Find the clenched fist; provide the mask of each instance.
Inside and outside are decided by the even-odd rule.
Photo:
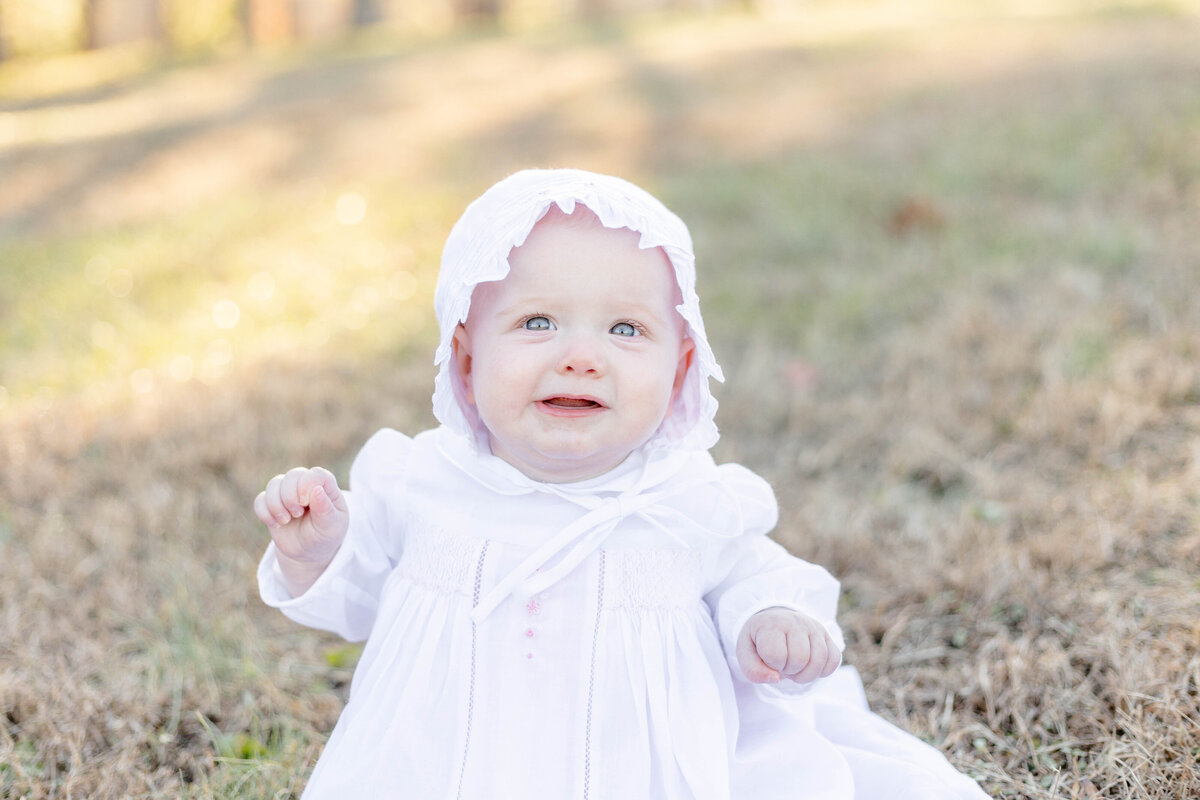
[[[308,468],[298,467],[271,479],[264,490],[254,500],[255,514],[269,527],[286,586],[293,597],[303,594],[321,574],[337,552],[348,530],[349,514],[347,502],[332,473],[321,467]]]
[[[832,638],[821,624],[807,615],[784,608],[769,608],[754,614],[747,622],[739,636],[736,647],[736,658],[743,672],[750,681],[757,683],[773,683],[785,678],[800,683],[807,683],[831,674],[840,663],[840,651]]]

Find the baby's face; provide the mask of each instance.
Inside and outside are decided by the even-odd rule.
[[[480,284],[474,292],[467,322],[457,330],[454,341],[457,362],[468,396],[488,430],[492,452],[537,481],[570,482],[600,475],[617,465],[653,435],[664,418],[689,366],[694,348],[676,309],[679,292],[669,261],[660,249],[639,249],[639,235],[627,229],[606,229],[595,220],[565,219],[555,208],[510,255],[510,272],[502,281]]]

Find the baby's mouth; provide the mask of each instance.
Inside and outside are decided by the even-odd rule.
[[[541,401],[545,404],[559,408],[572,409],[599,408],[603,407],[601,404],[594,400],[586,398],[558,397],[552,397]]]

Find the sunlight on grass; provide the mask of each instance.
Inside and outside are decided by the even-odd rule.
[[[23,101],[94,89],[128,80],[145,74],[154,68],[160,58],[157,49],[147,44],[136,43],[68,55],[0,62],[0,99]]]
[[[1051,249],[1117,276],[1139,260],[1145,242],[1117,212],[1097,216],[1096,208],[1117,207],[1129,170],[1176,164],[1194,143],[1140,113],[1136,92],[1118,95],[1127,108],[1113,109],[1086,95],[1023,91],[1021,76],[1005,77],[1052,32],[1005,39],[992,61],[975,59],[980,28],[935,47],[904,31],[889,34],[919,56],[894,78],[883,72],[835,92],[811,90],[819,81],[786,81],[788,95],[756,89],[760,56],[821,77],[880,56],[868,47],[890,17],[868,18],[854,5],[818,10],[811,25],[767,27],[752,17],[718,17],[653,25],[622,33],[650,88],[640,97],[608,43],[586,38],[570,53],[541,39],[484,41],[472,49],[461,42],[401,62],[376,83],[385,93],[415,106],[385,128],[421,132],[397,148],[470,165],[472,143],[511,150],[512,139],[610,131],[585,150],[606,169],[607,153],[670,151],[656,135],[655,105],[666,104],[700,144],[688,170],[663,173],[663,189],[695,229],[707,303],[741,325],[793,338],[803,352],[851,342],[874,327],[921,314],[958,280],[1036,268]],[[0,404],[45,406],[64,393],[104,392],[115,386],[144,395],[165,382],[216,381],[237,365],[277,352],[383,351],[429,332],[430,298],[441,242],[464,201],[453,189],[412,191],[391,179],[255,184],[253,176],[276,168],[279,148],[296,148],[298,133],[273,123],[225,143],[179,141],[180,154],[144,164],[146,187],[133,182],[110,205],[132,202],[133,221],[38,239],[0,238],[0,259],[13,279],[0,288]],[[120,95],[110,102],[23,112],[20,135],[29,141],[116,134],[88,122],[95,114],[126,126],[149,125],[162,108]],[[207,87],[169,104],[179,124],[201,124],[207,114],[225,114],[281,75],[276,66],[250,79],[203,83],[198,72],[176,76],[180,87]],[[945,65],[962,61],[977,78],[1012,84],[1013,99],[978,112]],[[541,91],[512,104],[496,84],[496,64],[534,72],[539,58],[555,63]],[[920,121],[915,132],[878,130],[862,107],[880,92],[889,97],[890,113],[906,112]],[[534,128],[512,127],[506,139],[477,139],[477,131],[505,127],[552,97],[556,115]],[[906,202],[932,208],[927,223],[898,232],[892,219]],[[1172,83],[1165,100],[1187,118],[1196,93]],[[358,129],[343,126],[335,153],[362,151]],[[156,169],[191,205],[157,194]],[[212,156],[230,146],[249,163],[227,158],[214,176]],[[245,66],[216,67],[226,78],[247,77]],[[458,88],[451,93],[423,80],[431,75]],[[864,280],[886,262],[885,280]],[[747,66],[712,70],[722,60]],[[132,103],[142,116],[116,113]]]
[[[6,366],[0,381],[8,403],[42,402],[62,392],[97,391],[127,381],[137,393],[146,393],[163,381],[219,381],[236,363],[277,353],[333,350],[364,353],[400,349],[430,321],[431,294],[448,210],[378,187],[340,193],[316,187],[289,196],[241,197],[182,217],[78,237],[65,236],[48,243],[0,242],[0,261],[8,265],[12,279],[0,289],[0,306],[14,309],[0,320],[0,361]]]

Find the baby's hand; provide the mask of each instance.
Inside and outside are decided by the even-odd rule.
[[[333,474],[319,466],[311,469],[299,467],[270,479],[265,490],[257,495],[254,502],[255,513],[268,527],[276,547],[277,557],[289,591],[295,597],[307,590],[333,559],[348,530],[349,514],[346,498],[340,490]]]
[[[777,682],[782,676],[798,683],[806,683],[831,674],[840,663],[840,651],[832,638],[821,624],[807,615],[784,608],[769,608],[754,614],[748,621],[740,633],[736,647],[736,657],[743,672],[749,680],[756,683]]]

